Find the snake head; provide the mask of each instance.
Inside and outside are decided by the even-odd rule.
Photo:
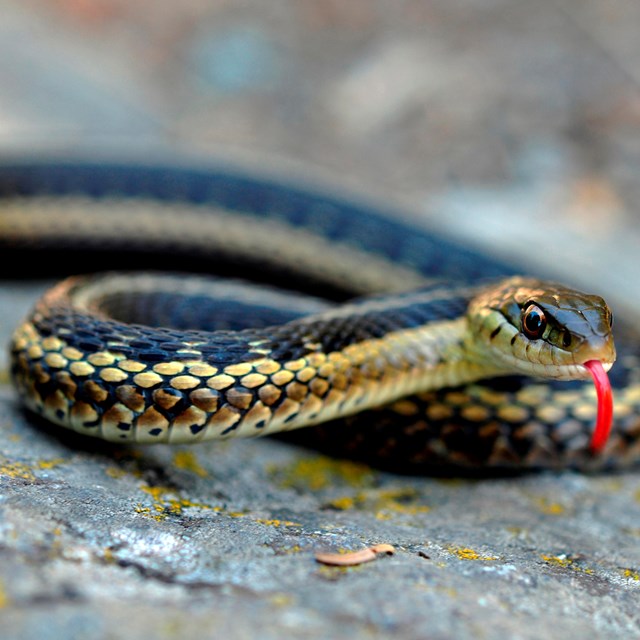
[[[581,292],[555,283],[530,278],[514,277],[487,288],[469,304],[468,321],[481,356],[495,358],[506,371],[557,379],[587,379],[590,374],[584,363],[595,360],[601,362],[605,370],[609,370],[615,361],[616,353],[612,333],[612,313],[602,297]]]

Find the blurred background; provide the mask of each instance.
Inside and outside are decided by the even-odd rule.
[[[640,200],[640,37],[640,4],[622,0],[347,0],[181,0],[0,0],[0,156],[76,152],[82,155],[170,159],[173,155],[230,160],[263,171],[299,176],[397,205],[443,230],[522,262],[523,270],[541,264],[566,279],[632,308],[640,293],[636,264],[640,238],[636,205]]]

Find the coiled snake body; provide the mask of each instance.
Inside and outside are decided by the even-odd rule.
[[[143,265],[145,271],[70,277],[46,294],[15,334],[11,345],[13,381],[26,406],[50,420],[85,434],[119,442],[191,442],[212,438],[258,435],[334,421],[313,436],[352,454],[396,461],[398,467],[431,469],[441,465],[517,467],[576,466],[585,468],[632,465],[640,452],[640,385],[633,339],[618,341],[619,360],[610,373],[616,399],[616,420],[606,452],[593,457],[588,446],[596,409],[593,386],[577,380],[589,376],[583,363],[595,359],[610,367],[615,358],[609,310],[601,299],[528,277],[513,276],[513,269],[369,207],[227,171],[62,162],[52,164],[23,162],[0,166],[0,247],[21,270],[33,262],[32,251],[60,272],[81,273]],[[286,292],[203,276],[148,271],[155,268],[173,272],[197,269],[279,284]]]

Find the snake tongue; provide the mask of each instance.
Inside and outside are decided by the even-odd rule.
[[[592,435],[590,446],[592,453],[598,453],[603,449],[606,443],[611,429],[613,416],[613,397],[610,382],[606,372],[603,367],[602,363],[598,360],[591,360],[584,363],[593,378],[596,390],[598,404],[596,425]]]

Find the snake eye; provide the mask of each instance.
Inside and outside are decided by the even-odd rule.
[[[547,325],[546,318],[544,312],[539,307],[534,304],[529,304],[522,314],[522,331],[529,339],[534,340],[540,339]]]

